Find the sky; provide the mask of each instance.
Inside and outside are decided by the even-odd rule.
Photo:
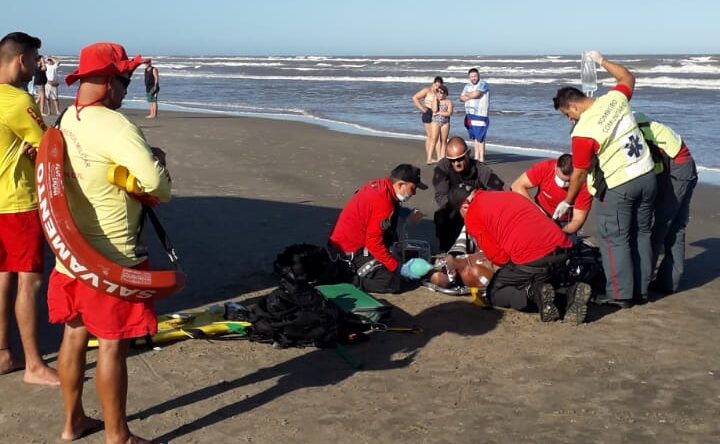
[[[94,42],[109,41],[123,44],[130,54],[165,55],[531,55],[575,54],[588,49],[596,49],[606,54],[720,54],[720,3],[716,0],[607,0],[603,1],[455,0],[432,1],[420,0],[320,0],[312,1],[290,0],[199,0],[50,1],[34,0],[28,3],[10,0],[3,2],[0,18],[0,34],[22,30],[43,40],[42,54],[77,55],[82,47]]]

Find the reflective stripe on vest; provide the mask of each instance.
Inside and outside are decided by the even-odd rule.
[[[578,137],[591,138],[598,142],[600,148],[597,154],[600,168],[603,172],[608,189],[612,189],[642,175],[653,170],[654,166],[650,151],[633,116],[626,97],[620,91],[612,91],[596,99],[590,107],[584,111],[574,128],[571,137]],[[591,194],[595,195],[592,172],[589,172],[587,184]]]

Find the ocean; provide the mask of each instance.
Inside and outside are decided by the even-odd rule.
[[[353,57],[308,56],[268,57],[151,56],[159,71],[161,83],[160,110],[224,113],[304,121],[347,132],[423,140],[424,135],[419,113],[410,99],[418,90],[430,84],[435,76],[443,76],[455,106],[450,135],[468,136],[462,126],[463,108],[458,99],[470,68],[475,66],[490,86],[490,125],[488,135],[488,159],[497,151],[553,157],[569,150],[570,123],[552,107],[552,98],[559,86],[580,86],[580,58],[580,54],[543,56]],[[608,58],[627,67],[636,75],[636,89],[631,103],[634,109],[668,125],[682,136],[699,165],[701,182],[720,184],[720,133],[713,132],[720,127],[720,55],[650,55],[614,56]],[[146,107],[142,70],[137,70],[124,106]],[[598,95],[606,92],[616,83],[603,69],[598,68]],[[61,72],[67,74],[77,67],[77,56],[62,58]],[[74,89],[61,88],[61,96],[74,97]],[[418,163],[424,156],[424,146],[418,142]]]

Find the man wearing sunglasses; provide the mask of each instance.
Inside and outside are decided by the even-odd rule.
[[[147,258],[138,249],[142,204],[107,180],[108,169],[115,165],[125,166],[138,181],[144,192],[163,201],[170,200],[170,183],[161,150],[151,149],[139,128],[116,110],[121,107],[134,70],[145,61],[139,56],[129,60],[123,47],[112,43],[98,43],[82,48],[78,69],[65,78],[68,86],[79,80],[80,84],[74,104],[63,116],[59,126],[66,142],[65,189],[73,217],[82,235],[103,256],[125,267],[147,268]],[[85,415],[82,403],[86,350],[89,333],[99,339],[96,376],[97,391],[102,407],[106,442],[146,443],[150,441],[132,435],[127,425],[126,410],[128,378],[126,360],[131,339],[156,334],[157,322],[152,303],[128,301],[105,295],[77,279],[57,260],[47,289],[50,322],[65,325],[58,361],[65,414],[65,422],[61,437],[67,441],[76,439],[97,428],[100,422]]]
[[[481,162],[471,158],[469,149],[463,138],[455,136],[448,141],[446,157],[440,160],[434,170],[433,183],[435,190],[435,199],[439,208],[434,215],[436,235],[439,241],[439,250],[445,252],[451,248],[463,228],[464,222],[458,209],[463,201],[475,190],[503,191],[504,183],[494,171]]]

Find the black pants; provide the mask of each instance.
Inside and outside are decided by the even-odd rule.
[[[369,271],[363,276],[359,276],[357,271],[374,259],[371,255],[364,256],[363,254],[358,254],[351,260],[353,271],[353,284],[364,291],[375,293],[399,293],[407,290],[411,287],[410,283],[401,277],[399,273],[390,272],[385,266],[378,262],[372,265]]]
[[[520,265],[509,263],[496,272],[488,287],[487,296],[489,301],[493,306],[523,310],[535,304],[528,292],[533,287],[552,281],[553,277],[565,266],[569,256],[566,250],[559,250],[542,258],[527,264]]]
[[[441,208],[434,213],[434,220],[436,233],[439,243],[439,251],[446,252],[453,246],[464,225],[464,220],[458,211],[445,208]]]

